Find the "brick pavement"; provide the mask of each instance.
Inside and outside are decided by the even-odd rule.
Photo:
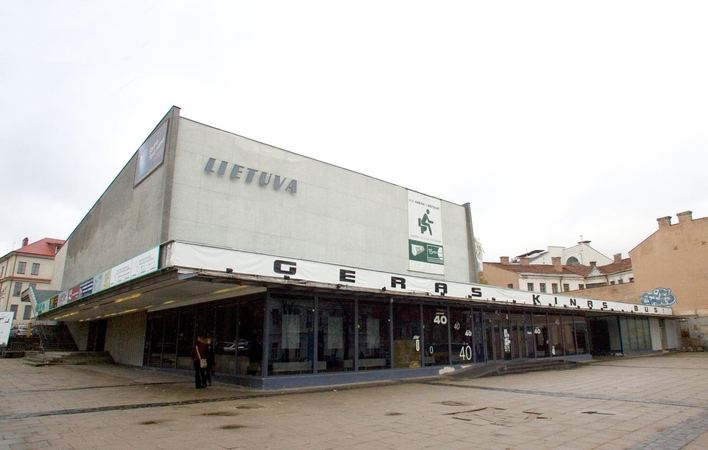
[[[264,392],[218,383],[208,389],[194,390],[191,377],[118,366],[60,366],[34,367],[23,364],[21,359],[0,359],[0,449],[85,449],[94,448],[117,449],[319,449],[348,448],[352,449],[471,448],[495,450],[514,449],[691,449],[708,448],[708,354],[686,353],[639,358],[602,359],[570,371],[542,372],[481,379],[441,378],[303,390]]]

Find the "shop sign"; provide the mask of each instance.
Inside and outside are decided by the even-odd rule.
[[[264,187],[272,184],[273,188],[277,190],[283,189],[285,191],[289,191],[294,195],[297,191],[297,180],[292,179],[288,180],[287,178],[281,176],[225,161],[220,161],[215,171],[216,159],[210,157],[205,165],[204,172],[209,173],[215,173],[222,176],[228,172],[230,180],[243,180],[246,184],[252,184],[257,177],[257,184]]]

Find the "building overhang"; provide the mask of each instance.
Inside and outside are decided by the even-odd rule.
[[[123,314],[156,311],[194,304],[261,293],[274,288],[296,291],[323,292],[333,295],[365,295],[384,298],[420,298],[432,301],[439,299],[461,303],[517,306],[526,309],[565,311],[578,310],[597,313],[633,314],[672,317],[672,308],[648,306],[555,294],[529,292],[477,284],[426,278],[417,274],[399,274],[241,251],[181,242],[168,242],[160,248],[162,268],[152,269],[113,287],[51,307],[37,317],[41,320],[82,321],[108,318]]]
[[[172,267],[80,300],[63,305],[38,316],[38,320],[81,321],[104,319],[124,314],[156,311],[194,304],[254,294],[267,291],[263,285],[250,285],[228,277],[213,277],[202,275],[193,271]]]

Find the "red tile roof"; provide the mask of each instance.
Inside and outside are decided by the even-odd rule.
[[[58,248],[59,248],[66,242],[64,240],[49,238],[45,238],[15,250],[13,251],[20,254],[25,254],[43,256],[49,256],[53,257],[56,253]]]
[[[584,277],[588,276],[592,270],[592,266],[576,265],[562,265],[560,272],[556,270],[555,266],[551,265],[532,264],[528,265],[514,264],[508,264],[489,262],[482,263],[488,266],[493,266],[499,269],[517,273],[526,273],[552,275],[576,275]],[[628,270],[632,267],[630,258],[626,258],[617,263],[613,263],[606,265],[597,267],[600,272],[605,275],[621,272]]]
[[[598,266],[598,268],[602,273],[607,275],[627,271],[632,269],[631,258],[626,258],[621,260],[621,261],[617,263],[613,263],[606,265],[602,266]]]

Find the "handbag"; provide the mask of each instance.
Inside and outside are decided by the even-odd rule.
[[[204,369],[207,368],[208,363],[207,360],[202,358],[199,351],[198,347],[197,345],[196,349],[199,360],[200,366],[200,368]]]

